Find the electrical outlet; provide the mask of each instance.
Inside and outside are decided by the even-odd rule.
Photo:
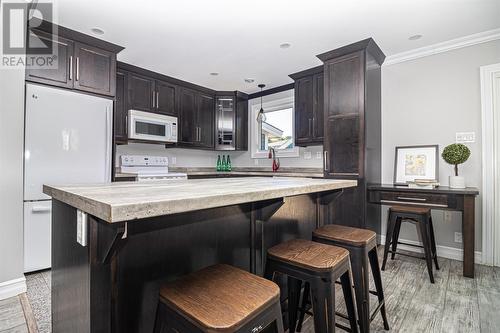
[[[451,223],[452,217],[452,215],[450,211],[444,211],[444,222],[447,223]]]
[[[176,157],[171,157],[171,164],[174,165],[176,164]]]
[[[309,160],[312,158],[312,153],[309,151],[305,151],[303,157],[304,155],[304,159]]]
[[[321,152],[316,152],[316,159],[322,159],[323,157],[323,153]]]
[[[474,143],[475,141],[475,132],[457,132],[456,135],[456,143]]]
[[[454,235],[454,242],[458,243],[462,243],[462,233],[460,232],[455,232]]]

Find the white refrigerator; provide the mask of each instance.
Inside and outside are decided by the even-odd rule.
[[[24,181],[24,270],[27,272],[50,268],[51,264],[51,199],[42,192],[42,184],[76,184],[109,182],[111,178],[112,138],[112,100],[65,90],[32,84],[26,84],[25,144]]]

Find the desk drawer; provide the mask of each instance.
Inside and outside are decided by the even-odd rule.
[[[436,194],[409,192],[389,192],[381,191],[379,198],[380,203],[389,205],[394,204],[406,204],[422,206],[439,207],[448,207],[448,196],[445,194]]]

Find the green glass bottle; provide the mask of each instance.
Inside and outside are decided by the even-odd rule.
[[[221,157],[222,156],[218,155],[216,167],[216,171],[222,171],[222,166]]]
[[[229,154],[227,157],[226,170],[227,171],[231,171],[232,169],[231,162]]]
[[[225,155],[223,155],[222,160],[221,171],[227,171],[227,167]]]

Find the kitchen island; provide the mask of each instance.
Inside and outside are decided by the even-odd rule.
[[[52,238],[52,314],[53,332],[153,332],[159,284],[215,263],[227,263],[258,274],[263,273],[267,248],[291,238],[310,238],[313,230],[328,220],[326,207],[339,196],[344,188],[357,186],[357,181],[302,178],[271,177],[246,177],[238,178],[184,180],[144,183],[129,182],[78,186],[44,186],[44,193],[53,198]]]

